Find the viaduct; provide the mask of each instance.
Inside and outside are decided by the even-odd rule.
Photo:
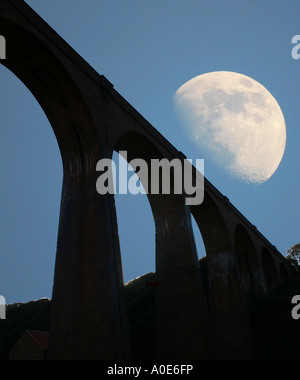
[[[95,185],[97,180],[96,163],[103,158],[112,158],[113,151],[128,151],[128,160],[141,157],[148,162],[151,158],[184,159],[184,155],[178,151],[123,98],[106,78],[96,72],[47,24],[22,0],[0,0],[0,34],[6,38],[6,59],[0,61],[18,77],[36,98],[46,115],[55,133],[62,157],[64,173],[52,302],[52,310],[49,352],[49,359],[131,359],[131,345],[124,296],[124,288],[114,195],[98,195]],[[235,359],[252,358],[251,331],[246,294],[264,294],[279,283],[281,279],[293,277],[293,269],[286,260],[230,202],[205,178],[205,200],[200,206],[186,206],[183,195],[148,195],[156,230],[156,272],[159,282],[156,292],[156,359]],[[209,274],[209,296],[205,293],[197,256],[191,221],[192,213],[201,232],[206,249]]]

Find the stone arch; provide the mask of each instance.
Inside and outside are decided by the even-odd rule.
[[[184,196],[180,194],[151,194],[151,179],[149,176],[148,187],[149,191],[148,198],[155,222],[156,270],[157,281],[158,285],[156,289],[156,333],[157,339],[156,346],[158,358],[185,358],[189,357],[200,358],[206,356],[206,327],[207,321],[205,295],[200,273],[192,227],[190,210],[185,204]],[[117,152],[126,151],[128,162],[137,158],[145,160],[151,169],[151,159],[162,159],[167,158],[148,137],[136,131],[129,131],[121,135],[116,142],[114,148]],[[183,319],[185,327],[181,328]]]
[[[116,175],[114,200],[116,209],[118,229],[123,270],[124,284],[140,276],[150,272],[155,272],[155,225],[151,207],[146,195],[143,192],[142,184],[137,174],[124,158],[114,150],[113,159],[116,169]],[[128,192],[128,180],[136,186],[134,189],[137,193]],[[127,221],[130,214],[130,225]]]
[[[98,175],[95,170],[98,160],[112,157],[114,136],[127,128],[132,128],[141,133],[120,138],[120,148],[127,146],[132,157],[152,157],[160,146],[162,157],[183,157],[180,153],[148,123],[100,76],[85,62],[42,20],[21,0],[0,0],[0,34],[5,35],[7,44],[7,60],[2,62],[21,79],[34,95],[44,110],[56,135],[63,161],[64,175],[52,308],[52,328],[50,336],[49,359],[131,359],[125,311],[121,263],[113,196],[109,195],[99,196],[94,189]],[[250,357],[247,311],[243,307],[243,298],[239,281],[239,274],[233,244],[227,231],[232,223],[230,206],[216,189],[208,185],[209,191],[203,204],[195,208],[186,207],[183,196],[148,196],[156,223],[156,253],[158,278],[157,297],[157,359],[206,359],[207,317],[204,295],[191,226],[191,211],[195,215],[204,238],[212,275],[210,284],[212,289],[212,316],[214,335],[211,344],[214,358]],[[137,140],[146,150],[146,156],[133,142]]]
[[[150,169],[152,159],[162,159],[163,157],[162,153],[158,149],[151,141],[151,140],[144,135],[140,133],[133,131],[129,131],[121,135],[117,140],[114,146],[114,150],[118,152],[126,152],[126,158],[128,163],[136,159],[142,159],[147,163],[147,167]],[[151,188],[150,177],[150,170],[148,170],[148,175],[146,180],[150,180],[147,187]],[[154,198],[160,199],[160,195],[159,195]],[[151,198],[151,194],[147,194],[149,199],[150,196]],[[144,178],[141,178],[142,183]],[[152,207],[154,202],[152,201]]]
[[[265,247],[263,247],[261,255],[262,268],[265,280],[266,287],[267,291],[271,290],[273,288],[278,284],[279,280],[278,275],[274,261],[269,250]]]
[[[6,281],[12,285],[11,294],[5,293],[7,297],[23,298],[28,296],[37,299],[45,296],[50,297],[52,291],[60,201],[62,177],[62,165],[60,152],[52,129],[43,111],[32,94],[11,71],[4,67],[0,67],[1,95],[1,109],[0,122],[2,131],[1,138],[2,150],[0,156],[2,167],[0,171],[2,183],[4,184],[1,200],[2,220],[6,222],[1,234],[6,237],[1,241],[1,250],[7,254],[12,254],[21,259],[18,265],[11,267],[11,260],[7,262],[10,267],[2,266],[0,276],[8,271],[10,275]],[[41,280],[36,287],[37,269]],[[26,246],[26,262],[22,259]],[[21,271],[18,271],[18,266],[22,264]],[[29,224],[24,229],[24,222]],[[2,285],[4,291],[6,280]]]
[[[201,232],[206,250],[209,288],[209,309],[212,316],[212,342],[214,342],[213,354],[215,358],[249,357],[251,343],[248,315],[248,311],[240,278],[237,261],[233,253],[234,249],[231,242],[228,228],[223,215],[226,214],[226,206],[221,205],[220,209],[217,203],[207,191],[205,190],[204,201],[200,206],[191,206],[191,210]],[[230,329],[234,320],[235,327],[235,333],[229,336],[225,331]],[[244,352],[239,349],[247,341]]]
[[[139,293],[143,296],[144,302],[133,303],[130,297],[126,297],[133,359],[139,360],[155,358],[155,301],[158,283],[156,273],[144,276],[148,272],[155,272],[155,222],[150,202],[146,195],[133,195],[129,193],[121,195],[119,195],[119,183],[120,179],[118,175],[119,169],[124,167],[124,159],[119,166],[121,156],[119,158],[120,151],[126,151],[126,156],[122,158],[127,160],[128,165],[132,159],[141,158],[147,160],[148,153],[151,157],[151,143],[141,135],[137,133],[127,132],[122,135],[117,141],[114,148],[113,159],[115,163],[117,171],[116,186],[116,193],[114,196],[118,234],[124,283],[128,280],[138,277],[135,281],[140,283],[140,288]],[[130,223],[128,223],[128,216],[123,208],[121,213],[121,207],[126,208],[130,214]],[[135,173],[127,173],[127,180],[132,179]],[[129,283],[125,289],[130,292],[132,287]],[[142,145],[145,150],[145,155],[143,155],[143,149],[139,150]],[[145,244],[144,239],[149,239],[150,243]],[[134,278],[129,276],[130,272],[135,274]],[[141,316],[137,324],[137,313]],[[140,268],[145,268],[147,271],[142,272]],[[122,191],[127,184],[123,183]],[[147,298],[147,303],[145,303],[145,293]]]
[[[91,126],[91,120],[88,109],[81,94],[79,89],[67,68],[65,68],[61,61],[56,55],[42,39],[38,38],[26,28],[6,19],[1,18],[0,34],[5,35],[7,47],[7,59],[0,62],[16,75],[30,91],[39,103],[46,115],[54,132],[59,145],[64,165],[65,172],[73,158],[76,158],[78,162],[72,169],[76,171],[80,170],[79,163],[79,159],[82,161],[85,151],[89,144],[94,145]],[[84,125],[86,131],[82,131]],[[89,159],[85,156],[85,160]]]
[[[228,231],[225,224],[224,220],[216,204],[211,197],[207,191],[205,191],[204,200],[202,204],[198,206],[191,206],[191,211],[202,235],[207,254],[207,256],[218,254],[223,252],[227,252],[231,250],[231,245]]]
[[[115,143],[114,148],[117,151],[128,151],[128,162],[135,158],[143,158],[150,166],[150,160],[156,158],[160,159],[163,158],[163,155],[155,144],[145,135],[139,132],[133,131],[127,131],[120,135]]]
[[[260,268],[258,258],[253,244],[248,233],[245,228],[242,224],[237,224],[234,235],[235,246],[235,250],[237,257],[240,272],[243,284],[247,292],[252,291],[257,287],[258,274]]]
[[[89,82],[89,91],[85,91],[87,80],[87,74],[67,56],[66,50],[74,60],[79,60],[71,48],[48,28],[38,16],[32,12],[25,2],[0,2],[0,34],[6,38],[6,59],[0,62],[19,78],[35,97],[45,113],[55,134],[60,150],[63,166],[63,183],[54,280],[52,300],[52,310],[49,355],[50,359],[78,358],[85,359],[126,358],[130,357],[126,322],[124,313],[120,263],[113,226],[114,221],[111,215],[111,202],[108,196],[100,197],[94,192],[96,180],[96,162],[106,154],[104,139],[99,135],[86,94],[99,98],[100,87],[98,83]],[[78,331],[82,332],[80,339],[76,338]],[[101,96],[98,108],[101,109]]]

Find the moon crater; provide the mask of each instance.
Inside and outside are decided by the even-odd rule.
[[[280,107],[275,99],[265,87],[253,79],[242,74],[225,72],[214,72],[201,75],[192,79],[180,87],[176,92],[174,98],[175,109],[188,135],[197,146],[211,159],[228,172],[246,182],[262,183],[268,180],[276,171],[282,159],[286,144],[286,130],[284,118]]]

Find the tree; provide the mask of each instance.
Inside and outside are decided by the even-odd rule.
[[[292,264],[297,271],[300,271],[300,243],[294,245],[290,248],[287,251],[286,257],[288,261]]]

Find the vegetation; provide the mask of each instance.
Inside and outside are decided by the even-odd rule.
[[[292,264],[297,272],[300,272],[300,244],[296,244],[291,247],[291,248],[287,250],[287,254],[286,257],[288,261]]]
[[[6,315],[6,320],[0,320],[0,360],[7,360],[9,352],[12,347],[17,341],[21,335],[26,330],[49,331],[50,315],[51,302],[47,299],[39,299],[41,300],[24,303],[17,303],[10,305],[8,305]]]
[[[154,358],[155,346],[155,273],[149,273],[128,283],[125,287],[125,294],[127,305],[132,344],[134,357],[138,359],[149,359]],[[0,320],[0,360],[8,360],[10,350],[20,337],[25,330],[49,331],[50,327],[50,323],[51,301],[47,299],[42,299],[37,301],[33,301],[26,303],[19,303],[8,305],[6,315],[6,320]]]
[[[249,302],[249,306],[253,335],[254,354],[256,359],[261,360],[300,360],[300,355],[299,339],[300,333],[300,320],[294,320],[291,315],[293,305],[290,303],[294,295],[300,295],[300,278],[294,278],[280,282],[279,286],[270,291],[265,297],[253,299]]]
[[[295,294],[300,294],[300,275],[299,277],[282,281],[278,287],[271,290],[266,296],[259,298],[250,298],[248,302],[251,320],[254,352],[254,357],[259,360],[272,359],[277,360],[300,359],[299,337],[300,333],[300,320],[294,320],[291,316],[292,307],[291,300]],[[155,359],[155,293],[158,285],[155,273],[148,273],[126,284],[125,293],[134,359]],[[47,299],[42,299],[34,302],[13,304],[8,306],[6,320],[0,320],[0,359],[4,360],[8,359],[8,354],[10,350],[25,330],[49,331],[50,319],[51,301]],[[209,299],[209,283],[206,258],[199,260],[206,294]]]
[[[128,312],[132,349],[134,358],[140,360],[151,359],[155,358],[155,287],[156,276],[153,272],[147,274],[127,283],[125,287],[125,293]]]

